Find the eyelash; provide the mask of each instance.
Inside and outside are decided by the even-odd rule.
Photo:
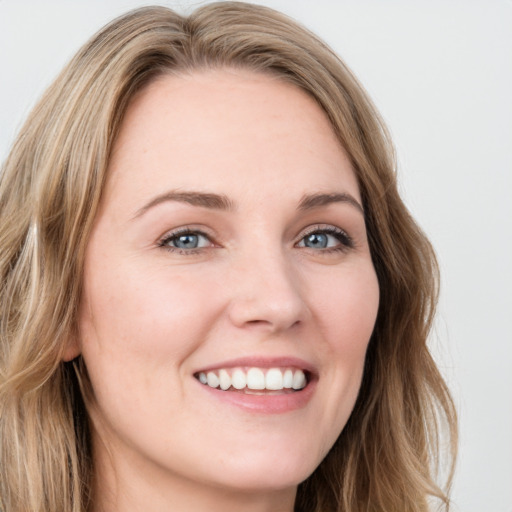
[[[202,247],[190,249],[183,249],[178,247],[174,247],[169,245],[173,240],[177,239],[181,236],[188,235],[195,235],[203,237],[207,239],[211,242],[211,236],[204,232],[198,229],[188,228],[190,227],[185,227],[166,234],[159,242],[158,246],[164,249],[174,253],[186,255],[191,255],[196,254],[208,247]]]
[[[355,247],[353,240],[343,229],[332,226],[315,225],[309,228],[302,235],[298,243],[302,242],[309,236],[315,234],[323,234],[330,235],[336,238],[340,244],[339,246],[316,249],[309,248],[313,251],[325,254],[340,252],[345,252]],[[186,255],[193,255],[211,247],[201,247],[189,249],[185,249],[171,246],[172,241],[184,235],[194,235],[206,238],[212,243],[211,236],[201,230],[185,227],[167,234],[158,242],[157,246],[174,253]],[[307,249],[308,247],[302,246]]]
[[[353,240],[343,229],[333,226],[317,225],[309,228],[306,231],[301,237],[299,243],[306,239],[309,236],[313,234],[323,234],[330,235],[337,239],[340,244],[339,246],[325,248],[320,250],[316,249],[311,250],[325,254],[340,252],[345,252],[354,248],[355,245]]]

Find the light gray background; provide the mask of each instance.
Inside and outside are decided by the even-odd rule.
[[[512,512],[512,96],[512,0],[338,0],[267,0],[260,2],[288,13],[322,36],[343,57],[361,79],[389,125],[399,153],[401,188],[406,202],[436,246],[442,270],[442,295],[436,331],[431,344],[453,391],[460,414],[461,430],[460,456],[453,495],[456,512]],[[13,136],[41,92],[80,45],[105,22],[128,9],[151,2],[136,0],[0,0],[0,160],[4,160]],[[181,1],[159,2],[184,11],[203,2]]]

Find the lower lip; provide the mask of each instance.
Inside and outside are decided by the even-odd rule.
[[[224,391],[217,388],[213,388],[198,382],[201,387],[213,397],[218,400],[227,404],[242,408],[246,411],[263,414],[277,414],[289,412],[305,407],[312,397],[316,387],[316,381],[314,380],[308,383],[306,387],[299,391],[283,394],[272,394],[255,395],[229,391]]]

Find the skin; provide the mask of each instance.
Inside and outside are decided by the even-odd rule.
[[[339,435],[351,412],[360,386],[365,355],[377,313],[379,289],[369,250],[356,176],[324,113],[304,92],[273,77],[235,70],[217,70],[160,78],[137,95],[128,110],[115,146],[104,194],[87,249],[79,323],[80,336],[69,349],[68,357],[81,353],[88,369],[94,397],[90,405],[96,470],[95,511],[292,511],[297,485],[313,472]],[[237,357],[297,357],[314,367],[315,390],[302,407],[279,413],[256,412],[218,399],[193,376],[197,371]],[[194,205],[182,200],[161,200],[168,191],[195,191],[226,196],[230,208]],[[169,234],[183,227],[204,232],[199,248],[178,250]],[[298,207],[305,194],[348,194],[354,201],[336,201],[303,210]],[[344,231],[353,241],[346,247],[346,238],[327,234],[328,248],[307,247],[305,236],[313,231],[321,235],[331,226]]]

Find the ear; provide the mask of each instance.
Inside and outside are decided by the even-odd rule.
[[[63,354],[62,355],[62,361],[67,362],[72,360],[79,356],[81,352],[81,348],[78,336],[72,334],[66,342]]]

